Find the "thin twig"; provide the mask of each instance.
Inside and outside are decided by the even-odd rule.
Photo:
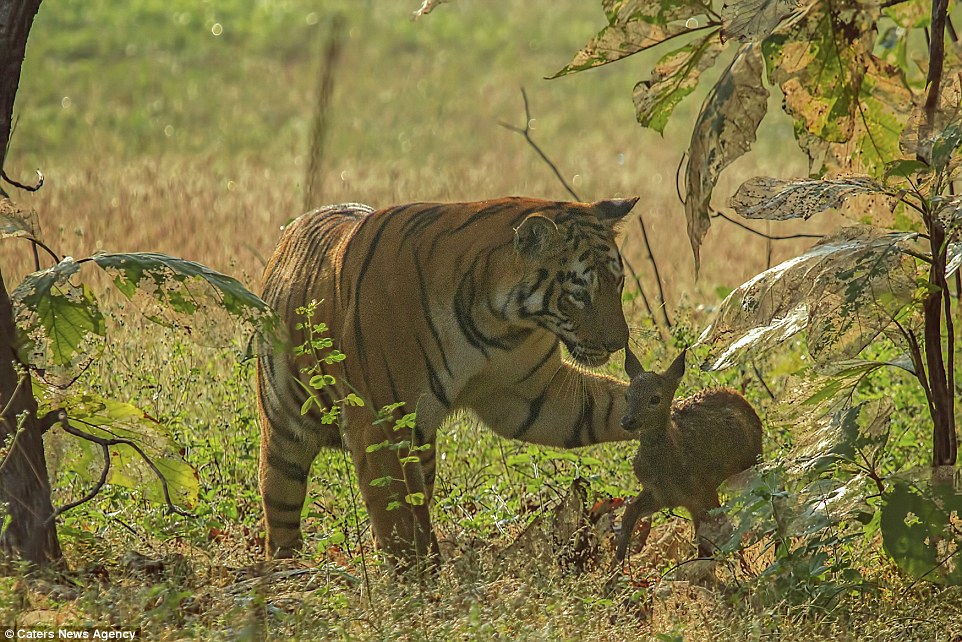
[[[673,325],[668,313],[666,300],[661,280],[660,274],[649,240],[643,217],[639,215],[637,219],[642,233],[642,237],[652,266],[656,282],[658,292],[660,307],[667,327],[670,331]]]
[[[321,72],[318,81],[313,125],[310,144],[310,155],[306,172],[303,211],[307,211],[318,205],[316,183],[323,162],[325,141],[328,128],[329,105],[333,91],[334,79],[340,55],[344,18],[336,14],[331,24]]]
[[[521,134],[532,148],[536,151],[545,163],[549,166],[568,193],[577,201],[582,201],[578,195],[567,182],[556,166],[541,149],[533,139],[530,134],[530,126],[531,118],[528,98],[524,87],[521,87],[521,92],[524,104],[525,114],[525,124],[523,128],[518,127],[499,120],[499,125],[511,131]]]
[[[773,401],[777,398],[766,382],[763,377],[754,359],[751,363],[754,373],[764,389],[768,395]]]
[[[525,112],[525,124],[523,128],[499,121],[499,125],[509,130],[522,135],[528,143],[551,169],[566,191],[577,201],[581,201],[581,198],[567,182],[557,167],[531,137],[531,131],[530,127],[531,117],[529,101],[525,89],[521,86],[521,90]],[[643,220],[638,218],[649,259],[653,267],[658,288],[661,308],[669,331],[672,326],[667,310],[667,306],[656,261],[652,252]],[[638,287],[650,316],[654,319],[650,303],[635,272],[628,266]]]
[[[931,389],[927,380],[924,362],[919,344],[914,334],[904,327],[894,316],[890,316],[891,321],[894,323],[907,342],[916,377],[922,386],[925,394],[930,411],[934,417],[935,407]]]
[[[22,374],[18,380],[17,385],[2,411],[0,411],[0,421],[3,421],[5,417],[12,407],[20,391],[22,386],[30,377],[26,374]],[[13,438],[6,452],[0,460],[0,471],[2,471],[16,447],[18,438],[23,431],[23,427],[18,428],[14,425]]]
[[[808,238],[813,239],[822,239],[825,235],[809,234],[803,233],[783,236],[769,235],[763,232],[754,229],[742,223],[736,219],[732,218],[720,211],[715,211],[711,216],[714,218],[720,218],[736,225],[747,231],[760,237],[776,241]]]
[[[26,373],[21,375],[15,388],[2,411],[0,411],[0,420],[4,419],[11,408],[22,386],[29,377]]]
[[[624,265],[628,268],[628,270],[638,289],[649,317],[654,318],[654,314],[649,301],[642,287],[638,276],[632,265],[628,261],[626,257],[622,257]]]
[[[61,427],[65,432],[99,445],[106,446],[126,445],[133,449],[151,469],[160,481],[168,511],[186,517],[194,517],[194,515],[175,506],[172,501],[167,481],[163,474],[150,458],[136,442],[125,438],[117,438],[107,439],[85,432],[69,424],[67,413],[62,410],[56,410],[55,413]],[[89,423],[82,420],[76,419],[82,423]]]
[[[97,496],[106,483],[110,470],[111,463],[109,447],[108,445],[101,443],[102,452],[104,464],[102,469],[100,478],[91,490],[80,499],[70,502],[56,509],[48,520],[53,520],[68,511],[92,500]]]

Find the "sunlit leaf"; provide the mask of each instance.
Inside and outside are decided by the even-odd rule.
[[[730,199],[729,204],[740,215],[747,218],[777,220],[796,218],[807,219],[820,212],[841,207],[846,199],[857,194],[880,194],[885,192],[884,187],[867,177],[850,177],[832,180],[784,180],[766,177],[754,177],[744,182]]]
[[[910,233],[883,233],[871,228],[853,227],[843,229],[800,256],[784,262],[756,276],[732,292],[721,305],[717,317],[698,340],[711,349],[704,367],[711,370],[727,367],[764,351],[805,330],[808,350],[818,365],[854,357],[891,323],[892,318],[913,299],[916,287],[916,262],[901,249],[917,235]]]
[[[696,0],[602,0],[602,4],[609,22],[574,58],[571,63],[555,74],[553,78],[607,64],[648,49],[679,36],[701,29],[711,24],[705,16],[705,4]]]
[[[944,467],[932,473],[932,469],[917,470],[894,479],[882,496],[881,532],[884,549],[903,570],[916,577],[932,582],[956,585],[962,584],[962,493],[954,467]]]
[[[199,488],[196,471],[184,460],[180,448],[163,425],[139,408],[131,404],[105,398],[91,392],[75,391],[65,394],[40,386],[34,386],[42,414],[54,408],[63,409],[67,413],[70,425],[83,432],[105,439],[125,439],[136,443],[152,461],[166,481],[173,504],[189,507],[196,503]],[[148,500],[160,503],[165,501],[162,485],[157,475],[137,452],[127,444],[111,446],[111,467],[107,483],[141,491]],[[84,492],[99,479],[103,465],[100,445],[69,435],[65,443],[76,454],[61,458],[63,469],[76,475],[84,482]]]
[[[859,463],[874,462],[887,441],[889,432],[889,420],[895,409],[894,403],[888,398],[865,401],[853,407],[844,406],[813,422],[800,424],[794,433],[795,445],[790,457],[803,463],[806,468],[822,470],[839,459],[853,460],[859,452]],[[861,364],[862,373],[853,373],[851,368],[847,373],[838,375],[834,380],[841,380],[865,374],[885,364]]]
[[[695,124],[689,148],[689,159],[686,174],[687,197],[685,204],[688,236],[692,247],[697,272],[700,265],[700,246],[710,226],[711,196],[720,174],[730,164],[748,151],[755,139],[757,129],[766,112],[769,93],[762,84],[762,62],[759,48],[751,43],[740,47],[732,63],[719,79],[704,102]]]
[[[795,120],[795,133],[800,146],[809,156],[812,174],[865,173],[877,177],[884,171],[885,163],[899,156],[899,138],[911,114],[914,99],[906,84],[902,70],[873,56],[874,23],[878,15],[878,6],[843,0],[840,4],[813,3],[791,31],[778,32],[766,39],[763,43],[770,81],[780,87],[784,95],[783,109]]]
[[[722,38],[758,42],[771,34],[781,21],[798,7],[798,0],[727,0],[723,6],[721,14],[722,18]]]
[[[192,320],[195,315],[218,308],[256,328],[270,331],[274,326],[274,316],[268,305],[233,278],[191,261],[156,253],[97,253],[92,260],[111,276],[116,287],[129,299],[139,302],[147,317],[161,324],[183,328],[204,327],[202,318],[200,323]]]
[[[66,378],[71,378],[102,350],[106,329],[103,315],[91,290],[84,284],[71,283],[70,279],[79,269],[80,265],[69,256],[54,267],[27,275],[11,294],[18,327],[21,333],[20,355],[33,366],[44,370],[56,367],[59,374]]]
[[[666,55],[653,67],[650,79],[637,83],[634,89],[634,100],[638,121],[643,125],[662,133],[674,108],[696,88],[702,72],[712,66],[724,47],[719,40],[716,31],[710,33]]]
[[[946,262],[946,277],[948,277],[955,273],[962,265],[962,243],[958,242],[948,244]]]

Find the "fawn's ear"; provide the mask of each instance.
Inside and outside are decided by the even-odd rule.
[[[678,355],[669,368],[665,376],[669,379],[675,382],[675,386],[677,387],[685,373],[686,363],[687,347]]]
[[[530,261],[542,259],[560,248],[563,242],[556,223],[544,215],[535,213],[527,216],[515,230],[514,246],[524,258]]]
[[[643,367],[638,359],[631,350],[629,346],[626,343],[625,350],[625,371],[629,378],[632,379],[641,374],[645,371]]]

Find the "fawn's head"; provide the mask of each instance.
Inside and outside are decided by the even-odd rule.
[[[637,358],[626,345],[625,354],[625,369],[630,379],[630,384],[626,394],[627,410],[621,421],[621,426],[627,431],[636,431],[648,426],[662,428],[669,423],[672,401],[685,371],[686,349],[681,352],[664,374],[644,370]]]

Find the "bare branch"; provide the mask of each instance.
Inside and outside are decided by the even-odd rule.
[[[809,234],[804,233],[780,236],[772,235],[756,230],[745,224],[719,211],[715,211],[712,215],[713,218],[720,218],[734,224],[743,229],[762,238],[776,241],[808,238],[813,239],[822,239],[825,235]]]
[[[652,265],[658,291],[660,306],[667,328],[671,331],[672,323],[668,313],[666,301],[658,267],[654,257],[643,218],[639,215],[637,218],[642,234],[643,239],[649,259]]]
[[[36,172],[38,176],[38,182],[34,185],[30,185],[22,183],[10,178],[6,173],[5,170],[0,170],[0,177],[10,185],[19,189],[29,192],[37,192],[44,184],[44,176],[38,168]]]
[[[568,193],[577,201],[581,201],[580,197],[567,182],[558,169],[532,138],[530,126],[531,118],[528,98],[524,87],[521,87],[521,92],[524,104],[525,114],[525,123],[523,129],[504,122],[499,121],[499,125],[509,130],[522,135],[528,143],[551,169]]]
[[[627,259],[623,257],[623,263],[628,269],[635,283],[638,288],[649,316],[653,318],[654,315],[648,299],[642,287],[637,273]]]
[[[68,433],[104,447],[120,445],[126,445],[133,449],[151,469],[160,481],[168,511],[186,517],[195,517],[192,513],[183,510],[174,505],[171,498],[168,483],[163,474],[150,458],[137,443],[129,439],[121,438],[106,439],[86,432],[76,428],[69,423],[66,412],[60,409],[57,413],[59,423],[62,429]],[[75,419],[90,426],[91,424],[82,420]],[[63,511],[61,508],[55,515]]]

